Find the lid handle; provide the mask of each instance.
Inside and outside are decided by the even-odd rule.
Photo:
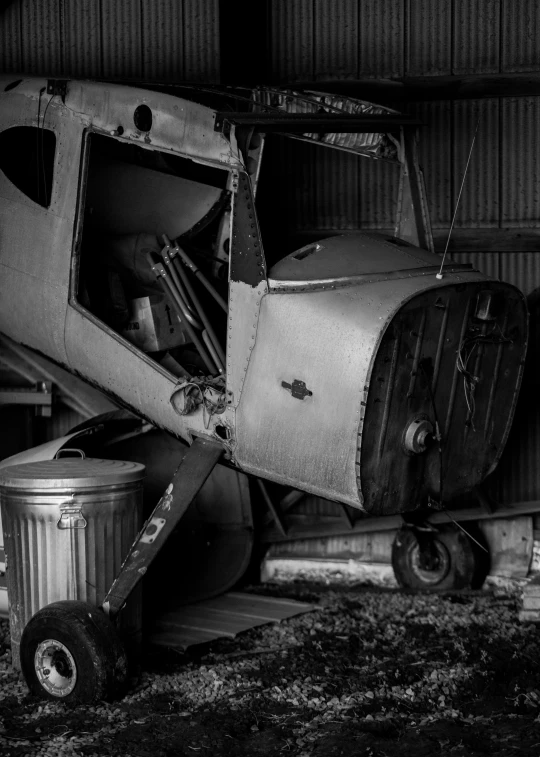
[[[80,456],[81,459],[85,459],[86,455],[85,455],[84,451],[78,448],[65,448],[58,450],[54,459],[58,459],[63,456],[63,453],[76,453],[70,456]]]

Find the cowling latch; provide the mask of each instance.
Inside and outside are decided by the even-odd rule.
[[[293,397],[302,400],[306,397],[312,396],[313,392],[307,389],[305,382],[294,378],[292,384],[284,381],[281,382],[282,387],[283,387],[290,391]]]

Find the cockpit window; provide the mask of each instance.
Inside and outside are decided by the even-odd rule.
[[[25,195],[34,202],[44,207],[48,207],[51,201],[56,143],[56,138],[54,132],[46,128],[30,126],[14,126],[0,133],[0,169],[11,182]]]

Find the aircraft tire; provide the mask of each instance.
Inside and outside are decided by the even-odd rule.
[[[429,569],[422,565],[419,544],[414,528],[404,526],[396,535],[392,548],[392,565],[396,579],[401,588],[412,590],[443,591],[461,590],[475,588],[479,581],[481,570],[481,561],[472,541],[460,530],[452,525],[438,527],[436,531],[424,534],[423,538],[432,539],[436,557]]]
[[[76,704],[112,699],[125,692],[127,677],[127,661],[124,649],[113,624],[99,608],[80,601],[60,601],[48,605],[35,613],[23,630],[20,651],[22,672],[31,693],[41,698],[64,701]]]

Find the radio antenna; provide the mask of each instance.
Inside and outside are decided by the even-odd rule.
[[[453,229],[461,196],[471,159],[480,121],[480,116],[477,121],[475,130],[469,152],[468,157],[463,176],[455,207],[443,255],[440,269],[436,276],[440,281],[443,277],[443,268],[449,245],[451,236]]]

